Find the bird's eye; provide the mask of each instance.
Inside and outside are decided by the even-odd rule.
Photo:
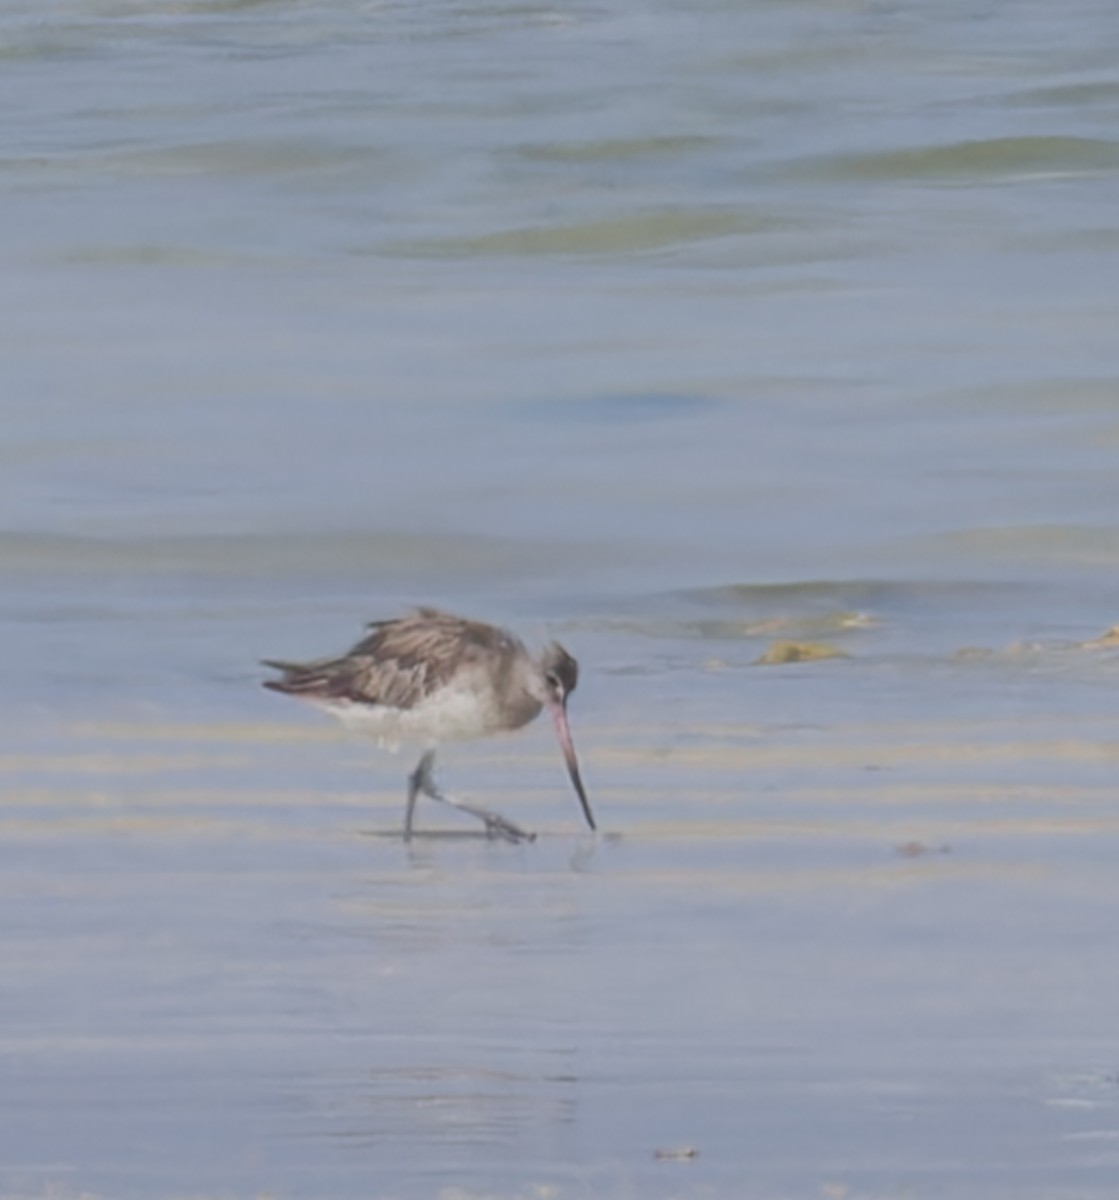
[[[562,683],[558,676],[555,672],[547,672],[544,679],[550,688],[557,692],[562,691]]]

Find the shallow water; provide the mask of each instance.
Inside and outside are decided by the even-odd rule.
[[[584,755],[605,837],[583,836],[546,734],[455,755],[454,780],[542,832],[536,844],[515,848],[468,836],[398,841],[402,781],[367,771],[366,752],[315,726],[89,723],[5,758],[4,943],[5,1174],[9,1194],[220,1195],[1107,1195],[1116,1168],[1113,1003],[1119,978],[1109,947],[1115,896],[1114,751],[1106,722],[1035,706],[1015,715],[1011,688],[980,679],[997,718],[902,720],[863,710],[816,727],[671,722],[582,728]],[[422,810],[427,830],[448,829],[450,820]],[[699,1157],[668,1162],[654,1155],[688,1148]],[[972,689],[959,675],[931,692]],[[836,699],[838,680],[819,678],[819,692]]]
[[[1116,648],[1094,641],[1117,617],[1119,385],[1116,288],[1119,76],[1111,5],[802,3],[418,5],[291,0],[72,0],[0,13],[0,297],[4,370],[0,451],[0,893],[0,1079],[0,1194],[13,1197],[1078,1197],[1111,1196],[1117,1161],[1114,928]],[[541,832],[533,846],[490,845],[435,811],[411,848],[397,839],[408,768],[259,687],[258,659],[340,651],[369,619],[429,601],[564,640],[583,664],[571,715],[602,837],[588,838],[546,729],[445,754],[446,784]],[[769,667],[755,662],[778,638],[829,643],[847,657]]]

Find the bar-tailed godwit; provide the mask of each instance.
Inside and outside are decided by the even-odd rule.
[[[430,608],[422,608],[399,619],[370,623],[370,633],[343,655],[302,664],[268,660],[263,664],[282,672],[280,679],[264,681],[265,687],[301,698],[331,713],[352,729],[368,734],[390,748],[406,742],[422,744],[424,752],[409,778],[403,837],[411,839],[416,800],[420,793],[456,807],[483,821],[488,834],[519,842],[535,837],[497,814],[450,798],[435,785],[433,769],[436,750],[443,742],[476,738],[522,727],[548,709],[588,826],[596,827],[581,779],[566,714],[567,699],[577,685],[578,665],[560,644],[553,642],[535,659],[519,639],[502,629]]]

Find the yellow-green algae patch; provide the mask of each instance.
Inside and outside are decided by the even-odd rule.
[[[755,665],[774,665],[851,657],[846,652],[835,646],[828,643],[820,642],[785,640],[777,640],[755,661]]]

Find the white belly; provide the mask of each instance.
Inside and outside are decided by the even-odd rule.
[[[441,689],[408,710],[351,701],[322,701],[317,704],[340,720],[346,728],[360,735],[375,738],[384,748],[394,750],[404,743],[432,747],[445,742],[480,738],[508,728],[498,709],[495,698],[488,690],[478,691],[470,688],[449,686]]]

